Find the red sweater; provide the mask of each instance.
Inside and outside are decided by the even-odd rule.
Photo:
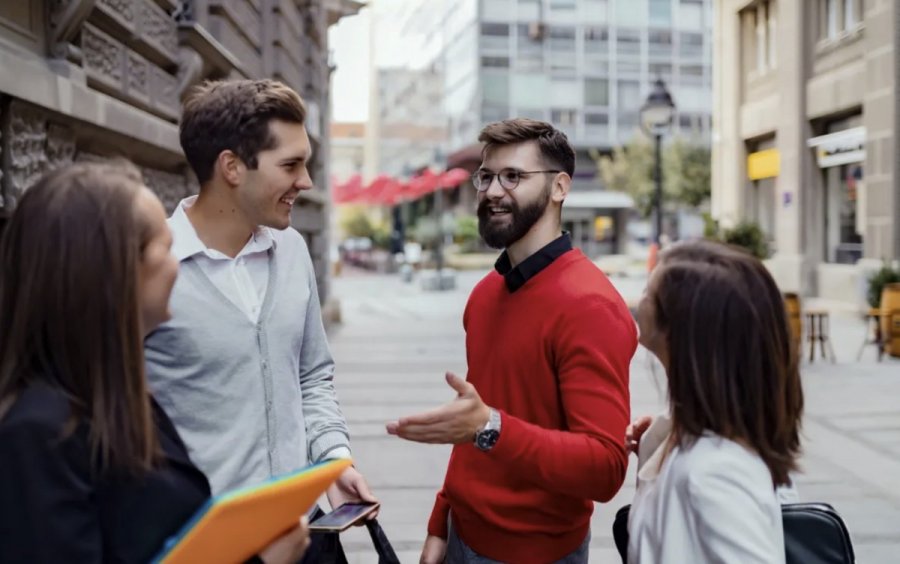
[[[476,388],[486,404],[502,412],[500,441],[487,453],[468,443],[454,446],[443,487],[439,493],[428,526],[429,534],[446,538],[450,510],[455,531],[475,552],[492,559],[523,564],[552,562],[576,550],[587,536],[594,501],[608,501],[617,493],[624,479],[628,462],[623,438],[630,418],[628,378],[629,365],[637,344],[636,326],[624,302],[604,274],[578,250],[569,250],[517,290],[510,294],[501,275],[493,271],[472,291],[464,315],[469,380]]]

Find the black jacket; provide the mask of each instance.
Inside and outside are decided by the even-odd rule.
[[[141,479],[91,473],[87,423],[80,424],[66,437],[65,432],[70,416],[69,402],[61,392],[41,385],[33,385],[22,393],[0,422],[0,562],[67,562],[88,563],[111,562],[148,562],[161,548],[165,540],[176,532],[211,495],[207,478],[191,463],[184,445],[165,413],[153,401],[153,412],[164,457],[160,465]]]

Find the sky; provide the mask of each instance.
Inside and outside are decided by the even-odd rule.
[[[370,80],[369,71],[372,52],[370,45],[370,19],[374,10],[377,18],[378,40],[375,44],[375,57],[379,67],[391,67],[407,65],[410,54],[407,47],[397,40],[403,12],[422,0],[370,0],[368,8],[361,10],[358,15],[343,18],[329,30],[329,45],[332,51],[332,62],[337,66],[332,78],[332,118],[337,122],[364,121],[368,118],[368,96]]]
[[[369,35],[369,10],[363,10],[360,14],[344,18],[329,30],[329,44],[333,53],[332,62],[337,66],[332,78],[332,119],[341,122],[367,120],[368,112],[369,64],[370,60]]]

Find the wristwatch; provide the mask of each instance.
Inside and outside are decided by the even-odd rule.
[[[477,448],[485,452],[490,451],[499,439],[501,428],[501,417],[499,412],[495,409],[491,408],[488,422],[479,430],[475,434],[474,443]]]

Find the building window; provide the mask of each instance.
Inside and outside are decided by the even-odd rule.
[[[587,112],[584,117],[585,123],[585,137],[589,139],[607,141],[609,133],[609,116],[605,113]]]
[[[520,55],[526,53],[541,53],[543,50],[543,42],[538,38],[543,36],[535,33],[542,30],[542,24],[517,24],[517,49]]]
[[[757,14],[756,23],[757,71],[761,73],[765,72],[767,68],[767,61],[768,43],[766,38],[768,30],[767,23],[767,18],[768,6],[766,2],[760,2],[756,7]]]
[[[569,127],[573,127],[576,125],[578,114],[577,110],[573,109],[551,109],[551,123],[556,126],[564,128]]]
[[[584,83],[584,103],[588,106],[609,106],[609,83],[607,79],[587,78]]]
[[[482,122],[487,123],[501,121],[510,117],[510,112],[508,106],[503,106],[485,105],[482,109]]]
[[[863,22],[863,0],[818,0],[820,12],[819,23],[819,34],[820,40],[832,40],[858,27]]]
[[[703,34],[698,33],[682,32],[679,36],[680,47],[679,51],[681,56],[698,57],[702,56],[703,50]]]
[[[672,22],[672,0],[649,0],[649,21],[651,25],[664,26],[671,26]]]
[[[826,186],[825,213],[826,255],[828,262],[847,264],[854,264],[862,257],[863,247],[863,239],[857,229],[858,197],[863,179],[862,164],[853,164],[837,166],[825,169]]]
[[[685,84],[698,84],[702,83],[704,74],[704,67],[701,65],[682,65],[679,69],[680,81]]]
[[[652,30],[648,32],[648,37],[649,51],[650,55],[670,55],[672,48],[672,35],[671,31]]]
[[[637,110],[643,101],[640,95],[640,85],[638,81],[626,80],[618,81],[618,108],[625,110]]]
[[[549,4],[551,10],[558,11],[571,11],[576,9],[577,5],[577,0],[550,0]]]
[[[501,23],[481,23],[481,32],[482,36],[498,36],[507,37],[509,36],[510,28],[509,24]]]
[[[672,68],[673,68],[671,63],[650,63],[648,69],[649,74],[651,78],[660,78],[669,79],[672,74]]]
[[[549,41],[550,49],[554,51],[571,52],[574,59],[574,54],[576,45],[576,41],[575,37],[576,33],[575,27],[571,26],[551,26],[549,32]]]
[[[646,13],[644,9],[646,5],[645,3],[637,0],[620,0],[615,2],[615,21],[618,26],[629,26],[638,27],[646,25]]]
[[[584,44],[586,53],[607,53],[609,48],[609,32],[607,27],[591,26],[584,29]]]
[[[538,109],[527,108],[523,109],[518,109],[513,115],[524,118],[532,119],[542,121],[547,121],[546,111],[543,109]]]
[[[637,30],[619,29],[618,31],[616,43],[618,55],[639,55],[641,48],[641,33]]]
[[[510,80],[508,74],[495,71],[491,73],[484,73],[482,77],[482,89],[483,99],[486,104],[491,104],[504,105],[509,103],[510,89]]]
[[[481,63],[482,67],[489,68],[508,68],[510,63],[509,57],[491,56],[481,56]]]
[[[742,34],[742,48],[744,52],[743,61],[745,71],[752,71],[759,75],[774,69],[776,65],[777,39],[777,12],[775,0],[760,0],[740,13]]]
[[[541,53],[524,55],[520,53],[518,57],[515,60],[515,66],[516,70],[531,71],[539,71],[543,70],[544,64],[544,60]]]

